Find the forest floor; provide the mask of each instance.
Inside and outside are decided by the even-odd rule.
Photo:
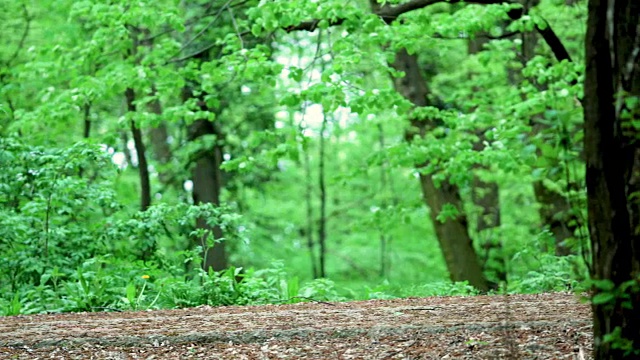
[[[303,303],[287,305],[212,307],[204,306],[188,309],[134,312],[84,313],[0,317],[0,359],[351,359],[589,359],[592,345],[590,307],[579,302],[575,295],[564,293],[535,295],[413,298],[409,299],[365,301],[338,303]]]

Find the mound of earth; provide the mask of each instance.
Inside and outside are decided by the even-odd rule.
[[[592,345],[590,308],[568,292],[536,295],[413,298],[396,300],[361,301],[341,303],[302,303],[286,305],[211,307],[205,306],[187,309],[137,312],[86,313],[0,317],[0,359],[497,359],[589,359]]]

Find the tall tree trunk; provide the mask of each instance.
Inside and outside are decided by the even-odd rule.
[[[145,211],[151,204],[151,192],[148,165],[146,157],[146,151],[142,136],[141,130],[138,128],[133,119],[130,119],[130,126],[138,161],[138,166],[141,189],[140,200],[140,207],[141,211]],[[137,110],[134,104],[135,98],[135,94],[133,88],[127,88],[125,92],[126,103],[128,112],[133,113]]]
[[[383,278],[388,275],[389,265],[388,246],[392,239],[386,232],[386,228],[380,227],[379,230],[380,254],[380,262],[379,275]],[[380,192],[384,194],[387,189],[391,187],[390,183],[388,180],[388,160],[386,156],[385,157],[380,165]],[[386,147],[384,130],[382,124],[377,124],[378,132],[378,140],[380,151],[384,152]],[[382,207],[385,208],[389,205],[386,196],[382,201]]]
[[[477,238],[479,246],[485,252],[482,257],[483,263],[483,270],[492,272],[499,281],[507,281],[506,268],[502,253],[502,243],[497,232],[501,225],[499,192],[499,188],[497,182],[487,182],[481,179],[478,175],[478,170],[486,169],[486,167],[476,164],[475,168],[471,194],[473,203],[479,210],[476,223]],[[483,47],[488,42],[487,33],[476,34],[476,38],[468,42],[468,54],[476,54],[482,51]],[[484,129],[479,134],[479,141],[474,144],[474,151],[480,151],[484,150]],[[476,91],[481,91],[481,89],[473,89]]]
[[[165,121],[161,121],[158,126],[149,129],[148,133],[151,146],[153,150],[152,155],[156,161],[160,164],[160,168],[158,170],[159,175],[158,177],[161,183],[168,184],[171,180],[163,166],[167,164],[170,160],[172,155],[168,142],[168,135],[167,126]],[[161,116],[163,112],[161,101],[157,97],[157,90],[156,86],[152,84],[150,93],[148,95],[154,98],[146,104],[148,113],[149,112],[156,115]],[[152,49],[153,45],[153,38],[151,35],[149,30],[145,28],[141,28],[137,30],[143,37],[139,45]]]
[[[474,174],[472,197],[473,201],[476,206],[480,207],[481,211],[476,224],[478,233],[484,232],[488,232],[500,226],[500,214],[499,191],[497,183],[493,182],[485,182],[476,174]],[[481,36],[469,41],[468,50],[468,54],[476,54],[482,51],[483,46],[488,42],[487,38]],[[485,149],[483,144],[485,139],[482,132],[480,139],[474,146],[474,151],[481,151]],[[483,169],[484,167],[477,166],[476,169]],[[481,89],[475,89],[477,92]]]
[[[305,202],[307,223],[306,226],[306,230],[302,232],[302,235],[306,236],[307,245],[309,252],[313,278],[315,279],[319,277],[319,273],[316,259],[315,246],[313,236],[314,226],[313,228],[314,216],[312,198],[313,191],[312,184],[311,161],[309,151],[303,148],[303,160],[305,175]]]
[[[220,167],[222,160],[222,148],[217,140],[213,149],[209,149],[198,154],[195,159],[195,166],[192,173],[193,189],[193,196],[194,204],[210,203],[216,206],[220,206],[220,194],[222,187],[222,177]],[[211,268],[216,271],[222,270],[227,267],[227,260],[225,248],[225,241],[216,243],[212,248],[207,248],[206,244],[199,243],[198,245],[203,245],[204,250],[203,257],[203,267],[205,270]],[[189,128],[189,138],[192,141],[204,135],[218,135],[212,123],[207,120],[196,120]],[[220,226],[212,226],[207,223],[205,218],[198,218],[196,222],[197,228],[204,229],[213,234],[215,240],[221,239],[223,236]],[[198,241],[202,242],[202,238]]]
[[[211,135],[215,136],[215,140],[211,148],[201,149],[191,156],[193,189],[192,195],[194,204],[211,204],[216,207],[220,205],[221,192],[223,188],[223,179],[221,166],[223,159],[223,146],[225,138],[220,126],[220,120],[216,119],[215,123],[207,119],[198,119],[188,126],[187,141],[192,142],[203,136]],[[225,241],[219,241],[224,235],[219,225],[212,226],[206,223],[207,218],[196,218],[196,228],[205,230],[205,235],[203,239],[197,239],[194,245],[203,247],[202,260],[202,268],[206,271],[210,270],[219,271],[228,268],[228,260]],[[208,37],[201,38],[205,29],[197,34],[193,26],[189,26],[185,33],[185,39],[190,39],[183,43],[182,50],[195,55],[188,56],[193,65],[200,66],[211,59],[212,46],[207,46],[205,50],[195,50],[201,49],[211,41]],[[202,88],[197,78],[191,78],[188,85],[183,87],[181,95],[183,102],[196,98],[199,110],[205,112],[216,112],[216,115],[220,115],[220,109],[213,109],[208,106],[205,99],[208,94]],[[184,10],[199,12],[207,12],[214,2],[206,3],[195,1],[183,1]],[[209,248],[206,239],[211,234],[216,242],[213,247]],[[233,90],[220,88],[220,93]],[[229,4],[222,6],[221,11]]]
[[[471,238],[468,231],[468,225],[457,186],[444,180],[439,188],[435,186],[432,175],[420,173],[419,177],[424,201],[430,209],[430,214],[446,263],[452,281],[467,281],[473,286],[482,291],[486,291],[490,288],[488,282],[483,272]],[[416,55],[409,55],[406,49],[398,51],[392,67],[407,74],[403,78],[395,79],[395,89],[416,106],[431,106],[428,99],[429,91],[420,70]],[[406,132],[405,136],[409,142],[416,136],[424,136],[426,132],[437,126],[432,119],[413,119],[411,124],[413,129]],[[458,209],[459,214],[454,218],[441,222],[437,218],[445,204],[449,204]],[[426,164],[418,164],[421,168]]]
[[[148,163],[146,157],[146,151],[141,131],[136,124],[134,119],[131,117],[130,126],[138,161],[138,167],[141,187],[140,206],[141,211],[145,211],[151,204],[151,193]],[[137,111],[136,105],[134,103],[136,99],[135,91],[132,87],[128,87],[125,91],[125,95],[126,105],[128,113],[133,114]],[[134,58],[136,58],[138,51],[140,30],[136,28],[130,28],[130,37],[132,41],[132,47],[130,50],[130,55]],[[136,63],[138,63],[140,59],[136,59]]]
[[[220,194],[223,186],[222,181],[222,171],[220,167],[223,159],[222,134],[213,122],[201,118],[190,125],[188,131],[188,141],[194,141],[204,135],[216,135],[216,140],[213,148],[200,150],[191,160],[196,163],[192,171],[193,191],[193,198],[194,204],[204,204],[209,203],[215,206],[220,206]],[[198,218],[195,225],[199,229],[205,229],[206,233],[205,238],[197,240],[197,245],[203,246],[203,269],[207,270],[211,268],[215,271],[225,270],[228,266],[225,241],[217,242],[210,249],[206,243],[207,236],[211,233],[216,241],[223,237],[222,229],[218,225],[212,226],[208,224],[205,218]],[[183,92],[183,99],[187,101],[192,95],[192,89],[185,88]],[[201,96],[199,103],[202,111],[209,110]]]
[[[318,232],[319,258],[319,277],[326,277],[326,224],[327,220],[326,211],[326,195],[325,172],[325,132],[327,124],[327,115],[323,114],[323,120],[320,132],[319,147],[319,176],[320,214]]]
[[[640,2],[636,0],[589,0],[586,45],[586,66],[584,98],[586,174],[589,231],[591,236],[592,256],[591,277],[597,281],[608,280],[618,287],[625,283],[637,284],[640,273],[640,209],[637,195],[640,190],[640,160],[639,131],[630,122],[640,120],[640,107],[637,103],[640,93]],[[640,351],[640,293],[632,287],[625,290],[629,298],[616,297],[605,303],[594,301],[592,306],[594,325],[594,359],[622,359],[625,351],[614,346],[624,344],[619,341],[603,341],[605,335],[618,331],[621,338],[628,340],[635,351],[629,358],[639,358]],[[601,294],[608,290],[594,287],[594,299]]]

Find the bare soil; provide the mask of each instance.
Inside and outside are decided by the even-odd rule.
[[[535,295],[416,298],[396,300],[231,307],[200,307],[188,309],[136,312],[54,314],[30,316],[0,317],[0,359],[579,359],[591,359],[591,309],[571,294],[554,293]]]

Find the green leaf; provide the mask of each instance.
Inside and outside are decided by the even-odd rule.
[[[616,297],[614,296],[616,295],[610,292],[602,292],[597,294],[592,297],[592,302],[599,305],[612,303],[615,302]]]

